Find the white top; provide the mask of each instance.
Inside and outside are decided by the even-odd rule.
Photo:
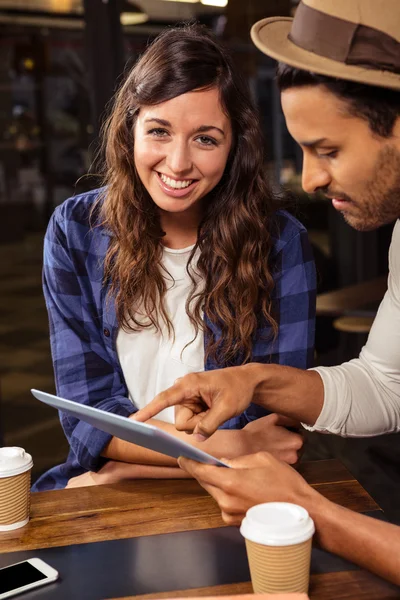
[[[366,344],[361,351],[360,357],[336,367],[319,367],[315,369],[322,377],[325,393],[323,409],[314,426],[306,429],[354,437],[365,437],[400,431],[400,221],[398,220],[394,228],[389,254],[389,268],[388,289],[382,301],[372,327]]]
[[[165,307],[173,325],[175,338],[169,337],[165,324],[161,322],[161,331],[156,331],[154,327],[127,332],[120,328],[116,339],[117,351],[131,401],[139,408],[143,408],[160,392],[171,386],[177,378],[192,372],[204,371],[204,333],[200,330],[196,338],[189,346],[185,347],[195,336],[194,328],[186,313],[185,305],[192,283],[186,269],[187,261],[194,246],[183,249],[175,250],[164,247],[162,263],[169,275],[164,274],[167,284],[167,290],[165,296]],[[174,424],[174,406],[162,411],[156,418]],[[191,267],[192,274],[199,280],[193,270],[198,258],[195,254]]]

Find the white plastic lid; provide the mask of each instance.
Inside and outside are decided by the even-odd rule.
[[[280,502],[274,502],[256,505],[248,510],[245,517],[242,522],[240,530],[241,534],[248,540],[259,544],[275,546],[284,546],[291,545],[303,542],[311,538],[315,531],[314,523],[307,511],[303,508],[295,504]]]
[[[8,477],[20,474],[30,469],[33,465],[32,456],[26,452],[23,448],[17,447],[0,447],[0,478]]]

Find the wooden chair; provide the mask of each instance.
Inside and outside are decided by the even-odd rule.
[[[380,303],[387,289],[387,277],[383,276],[378,278],[318,295],[317,300],[317,317],[332,317],[332,327],[340,333],[339,344],[337,348],[336,362],[339,364],[357,356],[365,343]]]
[[[317,295],[317,316],[336,316],[338,317],[350,312],[365,309],[370,309],[369,311],[373,316],[387,289],[387,276],[383,276],[372,280],[349,286],[337,290]]]
[[[364,334],[369,333],[371,327],[374,320],[374,316],[343,316],[334,320],[333,324],[334,328],[341,332],[350,333]]]
[[[333,322],[333,328],[340,332],[340,338],[339,345],[337,349],[337,364],[340,364],[358,356],[361,349],[365,344],[374,319],[372,315],[363,316],[358,313],[357,315],[348,315],[337,318]]]

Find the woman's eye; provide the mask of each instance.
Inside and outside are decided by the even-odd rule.
[[[217,141],[215,139],[208,136],[200,136],[196,139],[203,145],[208,146],[215,146],[217,145]]]
[[[169,134],[168,133],[165,129],[159,128],[154,128],[150,130],[149,129],[148,134],[153,136],[156,137],[164,137]]]

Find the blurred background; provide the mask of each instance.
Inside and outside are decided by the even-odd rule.
[[[32,453],[34,460],[34,478],[66,457],[67,445],[56,412],[32,399],[29,390],[33,387],[53,393],[54,385],[50,354],[47,316],[41,289],[42,244],[47,222],[55,207],[68,197],[97,186],[95,174],[90,173],[98,132],[106,106],[122,77],[147,45],[164,28],[187,20],[197,20],[212,29],[227,45],[248,80],[261,114],[267,147],[265,167],[274,182],[294,192],[292,212],[307,226],[314,249],[318,273],[319,308],[317,321],[316,364],[333,365],[358,355],[384,291],[392,225],[373,232],[360,234],[348,227],[325,199],[304,194],[301,189],[301,153],[286,130],[274,81],[275,64],[252,45],[249,35],[251,25],[259,19],[272,15],[290,16],[296,9],[296,0],[78,0],[0,0],[0,444],[22,446]],[[305,457],[313,459],[339,457],[374,495],[394,519],[399,518],[400,448],[398,435],[362,440],[348,440],[313,434],[309,436]]]

